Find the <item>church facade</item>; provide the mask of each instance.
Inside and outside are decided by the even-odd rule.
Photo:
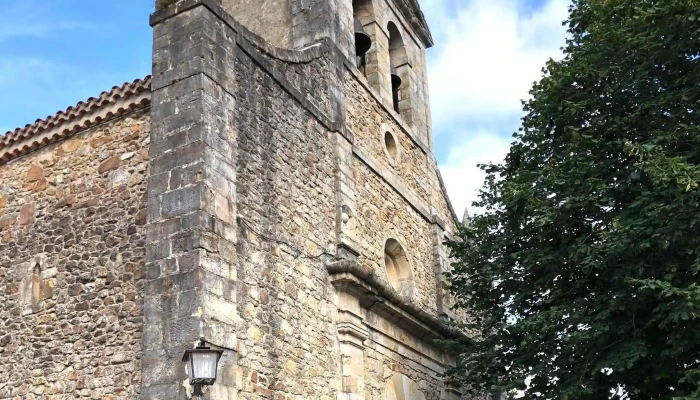
[[[433,41],[417,0],[160,0],[150,21],[153,28],[153,73],[0,137],[0,399],[127,399],[184,400],[194,396],[181,358],[204,337],[208,346],[223,351],[215,384],[204,387],[201,399],[452,400],[462,398],[458,387],[442,374],[453,361],[435,342],[462,336],[445,322],[453,318],[443,276],[449,263],[445,241],[457,230],[458,219],[450,206],[433,152],[425,53]]]

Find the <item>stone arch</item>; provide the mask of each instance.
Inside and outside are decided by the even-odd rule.
[[[375,22],[376,18],[375,10],[373,0],[353,0],[353,14],[361,21],[363,25],[367,25],[373,22]]]
[[[406,253],[402,245],[396,239],[390,238],[385,242],[384,251],[384,266],[388,281],[399,294],[407,298],[412,298],[414,291],[414,283],[412,270]]]
[[[425,400],[426,398],[420,389],[418,384],[404,375],[396,372],[386,383],[385,388],[385,400]]]
[[[390,21],[387,26],[387,31],[389,34],[389,57],[391,66],[395,68],[397,75],[401,78],[401,82],[400,86],[395,88],[392,84],[392,89],[393,107],[396,112],[403,115],[410,107],[409,97],[410,79],[410,64],[408,60],[407,48],[402,35],[398,27],[394,22]]]
[[[381,139],[384,149],[385,154],[389,162],[392,166],[397,167],[401,156],[401,146],[397,137],[392,130],[386,128],[385,124],[382,124],[381,129]]]
[[[397,26],[393,21],[389,21],[387,26],[387,30],[389,34],[389,51],[390,59],[394,64],[396,66],[400,66],[407,63],[407,57],[406,46],[404,42],[403,37],[400,32]]]

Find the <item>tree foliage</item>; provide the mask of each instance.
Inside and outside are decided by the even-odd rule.
[[[488,176],[477,205],[486,210],[450,244],[455,263],[449,277],[457,307],[467,311],[475,340],[457,345],[460,354],[455,372],[475,392],[525,389],[526,398],[568,400],[605,399],[700,399],[700,156],[700,0],[574,0],[568,21],[569,35],[563,61],[549,61],[524,108],[526,115],[504,164],[482,166]]]

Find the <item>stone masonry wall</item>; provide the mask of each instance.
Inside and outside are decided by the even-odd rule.
[[[239,22],[256,34],[264,38],[270,45],[282,48],[291,48],[293,43],[292,32],[292,17],[290,0],[222,0],[222,4],[225,10],[230,14]]]
[[[385,111],[371,95],[350,72],[345,71],[345,79],[347,118],[348,129],[353,132],[356,146],[372,157],[383,170],[399,178],[410,191],[427,206],[430,202],[430,184],[429,177],[432,173],[427,156],[396,121]],[[395,137],[398,148],[398,154],[394,163],[389,157],[385,149],[384,136],[388,130]]]
[[[440,244],[445,220],[450,225],[433,160],[411,138],[369,91],[350,73],[340,58],[351,48],[350,0],[292,0],[294,45],[312,45],[321,37],[331,38],[302,52],[280,52],[247,37],[216,0],[182,0],[159,10],[150,18],[154,29],[154,65],[150,113],[133,114],[32,153],[0,167],[0,377],[0,399],[115,399],[184,400],[192,396],[180,356],[203,335],[213,347],[225,348],[216,385],[205,389],[204,399],[221,400],[239,399],[385,399],[387,379],[397,372],[418,384],[427,400],[447,399],[439,373],[449,360],[431,343],[419,340],[405,323],[422,324],[379,297],[368,302],[328,274],[329,264],[347,256],[384,276],[384,244],[389,237],[398,239],[408,254],[416,289],[412,301],[433,316],[441,315],[438,272],[444,263]],[[393,132],[402,150],[397,163],[388,162],[383,146],[384,129]],[[424,138],[430,132],[413,123],[410,128]],[[352,332],[359,345],[347,337],[350,325],[360,329]],[[422,335],[433,329],[422,325]]]
[[[409,350],[398,341],[385,338],[379,338],[380,333],[373,333],[365,352],[366,400],[387,400],[387,384],[394,374],[399,373],[406,376],[418,384],[426,400],[441,400],[443,392],[443,380],[439,375],[445,371],[439,366],[434,365],[435,361],[429,360],[419,353]]]
[[[236,329],[238,337],[239,399],[332,399],[339,388],[339,359],[335,326],[336,310],[333,301],[333,289],[328,283],[323,260],[334,254],[335,207],[333,141],[335,137],[252,60],[240,53],[236,63],[238,155],[236,192],[239,230],[237,275],[239,320]]]
[[[354,182],[356,189],[358,235],[361,251],[358,261],[367,267],[376,271],[381,276],[386,277],[384,265],[384,247],[388,238],[398,239],[406,253],[412,272],[416,290],[412,300],[427,312],[436,313],[436,275],[433,267],[434,263],[433,246],[431,238],[431,224],[407,204],[405,200],[363,163],[355,157],[353,164],[354,174]]]
[[[150,127],[148,113],[138,112],[80,133],[69,139],[40,149],[0,167],[0,378],[0,399],[132,399],[137,398],[140,378],[141,338],[143,305],[139,290],[144,271],[146,207],[145,197]]]

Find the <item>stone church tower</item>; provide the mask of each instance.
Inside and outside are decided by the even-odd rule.
[[[205,387],[201,399],[452,400],[460,398],[459,390],[441,375],[452,359],[434,341],[461,336],[444,322],[451,318],[442,275],[448,264],[444,242],[456,228],[457,219],[449,204],[433,153],[425,53],[433,42],[417,0],[161,0],[150,20],[153,28],[153,75],[111,90],[0,138],[0,399],[125,399],[184,400],[194,396],[181,357],[203,337],[210,347],[223,350],[215,385]],[[355,31],[364,31],[372,46],[358,54]]]

